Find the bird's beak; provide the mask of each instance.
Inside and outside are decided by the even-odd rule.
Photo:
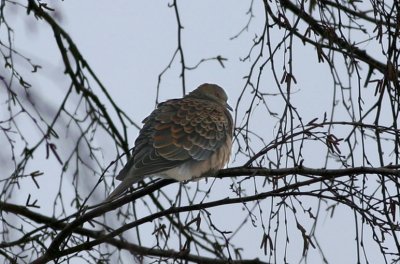
[[[226,106],[228,110],[233,111],[233,108],[228,104],[226,104]]]

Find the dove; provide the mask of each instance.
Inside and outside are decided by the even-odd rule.
[[[233,121],[230,113],[232,109],[227,102],[228,98],[224,89],[215,84],[204,83],[182,98],[168,100],[157,105],[156,109],[147,117],[143,121],[143,126],[135,142],[131,157],[116,177],[116,179],[122,181],[108,197],[108,201],[119,197],[131,186],[146,177],[156,176],[174,179],[178,181],[187,181],[214,175],[228,163],[231,154],[233,131]]]

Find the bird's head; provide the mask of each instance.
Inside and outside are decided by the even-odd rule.
[[[197,88],[188,94],[189,97],[193,97],[195,98],[211,100],[216,102],[224,106],[228,109],[232,111],[232,107],[227,103],[228,99],[227,95],[223,88],[215,84],[210,84],[206,83],[201,85]]]

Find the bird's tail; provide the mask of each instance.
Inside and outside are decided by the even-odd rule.
[[[135,183],[136,183],[143,179],[145,177],[135,175],[131,170],[134,165],[134,162],[132,158],[131,158],[121,171],[119,173],[116,177],[116,179],[122,181],[116,188],[116,189],[109,194],[105,201],[108,202],[117,198],[122,195],[125,191]]]
[[[108,202],[113,200],[119,197],[130,187],[134,184],[138,182],[144,178],[145,177],[126,177],[109,195],[106,199],[105,201]]]

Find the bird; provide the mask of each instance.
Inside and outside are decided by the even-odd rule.
[[[116,177],[117,180],[122,181],[106,199],[108,201],[118,198],[130,187],[146,177],[157,176],[174,179],[181,182],[214,175],[228,163],[231,153],[233,133],[233,121],[230,111],[234,111],[228,103],[228,97],[224,89],[215,84],[204,83],[182,98],[168,100],[157,105],[156,109],[142,121],[143,125],[135,142],[131,157]]]

